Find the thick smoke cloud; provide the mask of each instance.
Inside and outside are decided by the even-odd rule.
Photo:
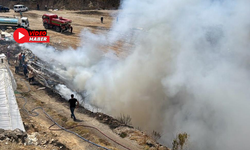
[[[82,31],[82,39],[87,43],[75,50],[55,51],[52,47],[46,48],[41,45],[25,44],[24,46],[31,49],[37,56],[52,63],[55,62],[55,70],[67,79],[67,86],[74,90],[80,91],[85,98],[85,102],[101,108],[104,112],[116,117],[121,113],[130,115],[134,125],[149,131],[154,130],[159,131],[162,135],[160,141],[170,146],[173,139],[177,133],[186,132],[190,135],[190,149],[195,150],[248,150],[250,118],[250,79],[250,63],[249,59],[250,37],[250,1],[246,0],[235,1],[231,0],[156,0],[152,1],[148,0],[124,0],[119,16],[119,23],[115,22],[109,34],[93,34],[87,31]],[[119,41],[123,41],[125,47],[127,43],[131,44],[126,58],[119,58],[109,48],[107,53],[103,53],[102,48],[114,45]],[[66,69],[62,69],[56,65],[59,61]]]

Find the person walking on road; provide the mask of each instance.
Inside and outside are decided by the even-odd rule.
[[[75,119],[73,120],[76,121],[76,116],[75,118],[74,112],[75,108],[79,107],[79,103],[77,99],[74,98],[74,94],[71,94],[71,100],[70,98],[68,102],[70,103],[70,104],[71,118]],[[76,104],[77,102],[77,106]]]

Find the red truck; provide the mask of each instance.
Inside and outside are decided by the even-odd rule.
[[[45,14],[42,16],[43,24],[44,28],[47,29],[54,29],[58,32],[63,32],[69,30],[72,34],[73,28],[71,25],[72,21],[71,20],[60,17],[56,16],[58,15],[52,14]]]

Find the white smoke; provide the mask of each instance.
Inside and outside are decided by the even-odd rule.
[[[190,150],[244,150],[248,149],[250,118],[250,91],[250,63],[249,59],[250,37],[250,1],[246,0],[235,1],[231,0],[156,0],[152,1],[148,0],[141,1],[137,0],[125,0],[122,5],[122,10],[118,16],[119,22],[115,22],[109,34],[93,34],[87,31],[82,31],[82,38],[85,44],[75,50],[55,51],[52,47],[46,48],[41,45],[27,44],[23,45],[30,49],[40,58],[49,61],[54,60],[65,66],[66,70],[56,68],[57,72],[71,81],[68,86],[83,92],[86,97],[86,102],[99,107],[105,112],[111,115],[116,116],[122,113],[130,115],[134,125],[149,131],[154,130],[159,131],[162,135],[161,141],[169,146],[177,133],[186,132],[190,135]],[[103,47],[115,45],[122,40],[124,44],[121,50],[131,44],[130,48],[127,52],[127,57],[123,59],[116,58],[115,52],[110,49],[106,49],[112,58],[106,56],[102,51]],[[143,29],[138,32],[134,29]]]

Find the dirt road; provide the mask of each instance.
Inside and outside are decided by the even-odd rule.
[[[53,30],[47,30],[48,32],[48,36],[50,36],[50,44],[57,47],[62,48],[72,47],[75,48],[79,46],[80,44],[80,36],[81,32],[85,29],[87,29],[94,33],[107,32],[112,24],[113,17],[111,17],[116,15],[117,11],[112,10],[92,11],[60,11],[42,11],[33,10],[25,12],[22,13],[23,17],[28,17],[30,24],[30,29],[35,30],[45,30],[43,26],[42,19],[42,15],[47,13],[52,14],[58,14],[56,15],[61,16],[64,18],[70,19],[72,20],[73,32],[72,34],[68,32],[63,33],[59,33]],[[0,16],[4,16],[13,17],[14,15],[19,17],[20,15],[19,13],[15,13],[13,10],[9,10],[11,11],[7,13],[1,13]],[[103,16],[104,18],[104,23],[100,23],[100,17]]]

